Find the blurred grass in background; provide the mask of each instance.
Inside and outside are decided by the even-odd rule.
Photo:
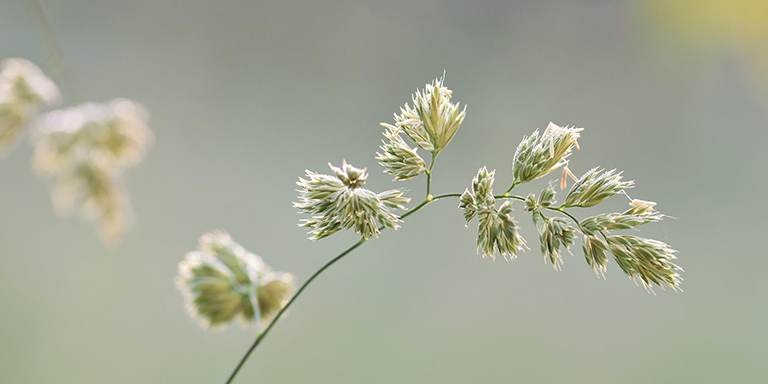
[[[103,246],[87,222],[54,217],[45,182],[31,173],[31,147],[26,144],[0,162],[0,383],[221,383],[255,336],[252,328],[206,333],[187,317],[173,282],[178,262],[204,231],[219,227],[278,270],[291,271],[301,280],[357,238],[351,232],[311,244],[296,224],[294,182],[304,169],[324,170],[326,162],[345,159],[372,172],[368,184],[377,191],[392,184],[374,160],[384,122],[416,89],[445,71],[456,100],[469,105],[466,121],[435,167],[434,192],[462,192],[481,165],[496,169],[499,186],[511,181],[511,156],[523,135],[552,122],[587,127],[570,167],[579,174],[596,165],[621,169],[638,183],[631,196],[659,202],[659,210],[679,218],[643,229],[643,235],[665,241],[681,251],[685,292],[650,295],[627,280],[615,264],[609,265],[606,281],[596,279],[577,249],[559,273],[543,263],[529,216],[516,204],[518,218],[533,249],[512,262],[483,260],[475,254],[474,231],[465,229],[457,201],[439,201],[408,219],[400,232],[387,231],[328,272],[299,301],[247,364],[237,382],[312,383],[624,382],[759,383],[766,357],[766,268],[764,144],[768,139],[768,11],[764,1],[500,2],[437,2],[131,1],[43,1],[84,97],[97,102],[126,96],[148,107],[157,142],[145,162],[127,175],[138,224],[115,249]],[[0,2],[0,56],[44,61],[36,33],[19,1]],[[423,194],[423,180],[406,184],[414,197]],[[522,186],[519,193],[539,192],[543,183]],[[611,204],[620,210],[627,202],[618,196]],[[59,80],[66,100],[70,88]]]

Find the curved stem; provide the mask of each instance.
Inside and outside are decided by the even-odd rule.
[[[236,367],[230,375],[226,382],[228,384],[232,383],[238,373],[251,354],[266,336],[284,313],[307,287],[314,280],[328,268],[367,241],[367,238],[361,238],[359,241],[325,264],[319,269],[305,282],[301,286],[296,292],[275,316],[264,330],[256,338],[250,347],[246,352]],[[412,209],[401,216],[402,219],[416,212],[433,201],[450,197],[460,197],[462,194],[446,194],[440,195],[426,199]],[[384,228],[380,228],[382,231]]]
[[[564,215],[570,218],[577,226],[578,227],[580,227],[580,224],[578,220],[574,216],[569,213],[563,208],[546,207],[545,209],[546,209],[559,212]]]
[[[516,185],[514,181],[513,181],[509,188],[504,192],[504,195],[508,195],[509,192],[513,190]]]
[[[521,196],[514,195],[510,195],[507,193],[506,193],[502,195],[498,195],[494,196],[494,198],[499,199],[513,199],[523,201],[525,201],[525,198]]]

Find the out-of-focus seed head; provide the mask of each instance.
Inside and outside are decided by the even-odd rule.
[[[236,319],[240,319],[243,323],[260,322],[263,326],[273,319],[294,292],[293,278],[290,274],[275,272],[264,263],[261,258],[247,251],[224,233],[218,231],[202,235],[198,250],[188,253],[179,265],[179,274],[176,279],[176,284],[186,298],[188,311],[202,326],[209,328],[226,326]]]
[[[7,59],[0,63],[0,157],[14,148],[26,131],[27,124],[34,118],[38,108],[43,105],[52,105],[60,101],[60,95],[57,87],[37,66],[27,60],[19,59]]]
[[[86,158],[72,165],[70,171],[57,177],[52,192],[52,199],[54,207],[59,214],[66,216],[79,209],[87,220],[94,221],[98,223],[102,239],[108,243],[114,243],[132,223],[132,213],[122,180],[109,169],[103,167],[100,161],[90,158]]]
[[[43,74],[39,67],[29,61],[17,58],[3,60],[0,64],[0,100],[9,99],[17,103],[30,107],[36,107],[43,104],[48,105],[52,105],[58,103],[61,98],[58,88],[52,80]]]
[[[365,169],[360,169],[348,164],[344,161],[341,167],[329,166],[336,176],[323,175],[307,170],[306,179],[300,178],[298,182],[299,202],[294,203],[294,207],[299,209],[301,213],[312,214],[311,218],[302,220],[299,226],[310,228],[310,239],[317,240],[326,237],[343,229],[352,229],[365,238],[378,235],[377,222],[386,227],[399,228],[400,217],[392,211],[396,209],[405,209],[404,205],[410,201],[401,190],[390,190],[378,194],[362,187],[368,176]]]
[[[115,168],[134,165],[141,161],[153,141],[153,135],[147,124],[147,112],[142,106],[128,100],[119,99],[103,104],[88,103],[74,108],[55,111],[43,115],[39,120],[35,134],[36,148],[35,166],[43,172],[54,172],[69,167],[68,162],[81,157],[99,157],[106,167]]]
[[[69,212],[80,206],[87,217],[100,223],[103,237],[110,242],[116,241],[130,224],[131,212],[122,179],[122,168],[134,165],[141,161],[152,142],[152,133],[146,124],[147,113],[140,105],[127,100],[118,99],[104,104],[91,103],[68,109],[50,112],[40,117],[33,138],[35,142],[35,153],[33,163],[36,170],[54,180],[53,199],[55,207],[67,206],[59,212]]]
[[[466,106],[461,110],[459,103],[451,103],[452,91],[444,86],[444,76],[434,80],[431,84],[427,84],[423,90],[417,90],[412,97],[413,107],[406,103],[400,111],[401,115],[394,114],[395,126],[403,130],[409,138],[420,147],[430,152],[438,153],[447,146],[458,130],[466,115]]]
[[[383,123],[381,124],[388,129],[384,133],[385,139],[380,147],[383,153],[377,153],[377,159],[385,169],[384,172],[394,176],[395,181],[407,180],[423,174],[428,170],[425,162],[417,153],[418,148],[410,148],[400,135],[400,129],[394,126]]]

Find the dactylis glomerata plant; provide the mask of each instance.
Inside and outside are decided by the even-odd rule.
[[[536,130],[520,142],[512,159],[511,169],[505,169],[514,177],[511,185],[501,194],[494,194],[494,172],[482,167],[463,193],[431,195],[432,171],[438,156],[452,140],[466,117],[466,108],[452,102],[452,93],[444,84],[441,77],[412,95],[412,105],[407,103],[394,116],[394,124],[383,123],[384,139],[377,157],[384,170],[398,182],[426,175],[426,195],[423,201],[409,209],[410,200],[401,188],[378,192],[365,188],[368,172],[342,161],[340,166],[330,165],[331,175],[309,171],[298,181],[299,195],[294,207],[307,216],[299,225],[308,229],[311,240],[319,240],[342,230],[353,230],[362,237],[359,241],[327,263],[294,292],[291,275],[273,272],[256,256],[246,251],[223,233],[204,234],[199,251],[189,253],[181,265],[177,284],[186,295],[189,311],[206,326],[226,325],[236,318],[257,324],[261,332],[229,378],[230,383],[245,361],[302,291],[328,267],[386,228],[397,229],[403,219],[438,199],[457,198],[467,224],[477,222],[477,253],[493,258],[500,255],[509,261],[528,248],[528,242],[519,233],[519,222],[515,217],[514,202],[530,215],[538,231],[541,251],[545,259],[557,270],[563,268],[562,252],[571,248],[580,236],[585,260],[598,276],[604,277],[609,258],[613,258],[623,272],[632,280],[652,292],[654,285],[680,290],[682,269],[674,263],[677,251],[663,242],[616,232],[663,220],[666,216],[655,210],[656,203],[630,199],[629,208],[622,212],[610,212],[579,219],[572,212],[579,208],[593,207],[633,186],[633,181],[625,181],[621,172],[594,167],[578,179],[569,171],[568,162],[574,148],[578,149],[582,128],[561,127],[551,122],[543,132]],[[544,177],[557,170],[562,170],[560,186],[564,191],[568,177],[575,181],[558,205],[553,184],[547,184],[540,193],[524,196],[511,193],[518,186]],[[429,154],[428,162],[421,153]]]

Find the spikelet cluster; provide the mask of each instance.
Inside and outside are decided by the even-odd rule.
[[[621,172],[616,173],[615,170],[606,171],[596,167],[585,173],[571,188],[566,197],[564,207],[589,207],[594,206],[615,195],[625,190],[634,186],[634,181],[623,181]]]
[[[608,253],[612,254],[619,267],[635,282],[640,282],[647,290],[652,291],[653,284],[660,286],[668,286],[675,290],[679,290],[683,278],[678,274],[683,270],[672,261],[676,259],[677,252],[665,243],[632,235],[608,235],[611,231],[631,229],[648,223],[660,221],[667,217],[654,209],[656,203],[637,199],[630,201],[630,209],[620,213],[606,213],[588,217],[580,221],[579,227],[583,234],[583,248],[587,262],[599,276],[604,276]]]
[[[514,184],[520,184],[540,178],[567,164],[573,147],[579,148],[577,141],[583,128],[562,127],[550,122],[547,129],[541,135],[537,129],[529,136],[524,137],[518,146],[513,158]]]
[[[501,255],[506,259],[514,259],[519,251],[526,249],[526,242],[519,233],[518,226],[512,215],[513,210],[511,201],[506,201],[497,209],[492,190],[492,186],[494,181],[495,171],[488,171],[486,167],[482,167],[478,172],[472,183],[471,189],[469,188],[461,195],[459,208],[463,209],[467,225],[476,215],[478,219],[478,228],[477,241],[478,253],[481,249],[483,257],[489,256],[495,259],[497,253]]]
[[[377,153],[377,159],[381,165],[385,168],[384,172],[393,176],[395,181],[401,181],[410,179],[425,173],[427,170],[426,162],[417,154],[418,148],[411,148],[400,135],[400,128],[390,125],[382,123],[386,130],[384,133],[385,139],[380,147],[383,153]]]
[[[434,80],[431,84],[427,84],[423,90],[417,90],[412,96],[413,107],[407,103],[400,110],[400,115],[394,113],[395,125],[382,124],[398,133],[401,129],[416,145],[427,151],[436,154],[443,150],[454,136],[463,122],[466,115],[466,105],[462,110],[459,103],[451,103],[452,91],[444,86],[444,76]]]
[[[406,210],[404,205],[411,200],[404,196],[404,191],[395,189],[379,193],[363,188],[368,176],[366,169],[359,169],[343,161],[341,168],[328,164],[334,175],[320,174],[307,170],[306,179],[300,178],[298,182],[299,201],[293,205],[303,213],[314,215],[303,220],[299,226],[309,228],[310,239],[317,240],[331,235],[343,229],[353,229],[365,239],[379,234],[377,222],[384,227],[399,228],[400,218],[394,210]]]
[[[201,236],[198,250],[188,253],[179,265],[179,274],[176,279],[176,285],[183,293],[189,313],[206,328],[223,327],[238,319],[244,324],[255,322],[259,325],[264,325],[271,321],[282,308],[294,292],[293,277],[287,273],[275,272],[264,263],[261,258],[249,252],[232,240],[228,234],[216,231]]]
[[[29,123],[35,116],[39,107],[58,103],[61,97],[58,89],[54,83],[42,73],[39,67],[26,60],[20,59],[7,59],[0,63],[0,156],[12,149],[20,140],[23,136]]]
[[[556,270],[561,270],[563,262],[561,247],[565,247],[567,251],[574,242],[576,229],[569,225],[567,221],[559,217],[547,218],[542,216],[542,220],[539,223],[538,227],[540,235],[540,239],[541,251],[550,262]]]
[[[33,137],[35,142],[34,167],[38,172],[51,178],[54,184],[52,194],[54,205],[60,213],[69,214],[81,207],[81,211],[90,219],[99,222],[101,235],[107,241],[113,241],[119,238],[129,224],[131,213],[122,177],[124,168],[139,163],[152,143],[153,135],[146,123],[147,113],[140,105],[127,100],[118,99],[104,104],[85,104],[78,107],[50,112],[40,117]]]
[[[683,269],[674,263],[677,252],[665,243],[657,240],[647,239],[632,235],[614,235],[605,237],[610,250],[619,266],[634,282],[642,284],[647,290],[652,291],[654,284],[660,286],[668,286],[674,290],[679,290],[683,279],[679,274]]]

